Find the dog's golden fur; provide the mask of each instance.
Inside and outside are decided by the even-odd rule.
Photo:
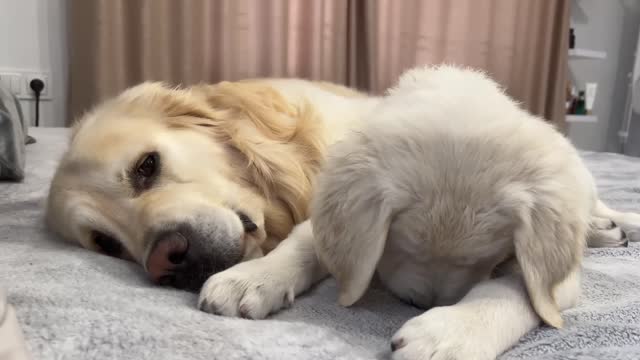
[[[108,101],[83,116],[73,128],[69,150],[63,159],[52,184],[48,213],[49,225],[64,236],[77,241],[87,248],[97,249],[91,241],[89,231],[78,229],[92,223],[119,238],[127,250],[123,257],[130,257],[143,263],[145,248],[144,231],[134,231],[129,220],[137,215],[130,213],[131,209],[109,199],[120,193],[127,192],[122,168],[118,181],[107,186],[89,181],[86,176],[94,169],[97,178],[104,177],[98,164],[103,158],[117,159],[127,146],[161,132],[185,131],[204,135],[210,140],[213,148],[217,148],[206,161],[214,164],[218,176],[223,176],[240,189],[243,206],[262,213],[253,215],[262,226],[257,236],[249,236],[264,253],[269,251],[290,232],[293,226],[307,218],[313,179],[323,162],[329,135],[315,105],[304,98],[288,99],[273,87],[269,78],[234,82],[224,82],[213,85],[200,85],[189,88],[171,88],[161,83],[145,83],[129,89],[116,98]],[[339,96],[352,97],[365,97],[359,92],[334,84],[293,80]],[[165,202],[179,201],[179,193],[165,194]],[[141,205],[133,208],[148,209],[150,205]],[[205,181],[198,186],[211,187]],[[151,226],[150,219],[141,226]],[[80,210],[74,206],[81,201]],[[289,86],[286,80],[282,80],[285,87]],[[109,186],[113,191],[103,191]],[[133,201],[139,201],[139,197],[133,197]]]
[[[326,147],[324,139],[319,136],[322,124],[312,105],[305,102],[298,105],[292,104],[272,88],[259,82],[225,82],[212,86],[199,86],[191,90],[203,94],[201,101],[189,103],[179,99],[175,104],[174,115],[166,119],[170,128],[187,128],[205,133],[217,141],[230,146],[237,155],[232,162],[235,177],[250,185],[257,195],[265,200],[265,229],[270,240],[265,246],[267,251],[291,231],[293,225],[306,219],[312,188],[312,180],[322,164]],[[176,96],[168,95],[167,101],[176,101]]]

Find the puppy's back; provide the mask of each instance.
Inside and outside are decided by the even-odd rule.
[[[494,82],[478,72],[447,67],[409,71],[373,112],[364,128],[330,150],[329,160],[320,178],[312,216],[319,255],[342,285],[344,298],[350,300],[362,293],[380,259],[398,241],[412,243],[411,253],[421,257],[470,264],[476,261],[496,262],[510,255],[518,258],[535,310],[549,324],[560,327],[561,319],[551,294],[554,286],[565,278],[579,261],[595,196],[593,181],[573,147],[551,126],[520,109]]]

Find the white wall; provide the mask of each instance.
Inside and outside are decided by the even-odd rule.
[[[0,51],[0,68],[12,68],[45,71],[50,74],[51,93],[51,100],[41,101],[40,112],[40,126],[64,126],[67,115],[67,79],[68,75],[67,42],[66,30],[67,24],[67,0],[0,0],[0,43],[3,47]],[[25,112],[33,122],[34,101],[22,100],[23,108]]]
[[[582,149],[597,151],[620,151],[617,135],[622,123],[627,92],[627,74],[632,70],[637,36],[640,23],[640,1],[634,0],[573,0],[571,6],[571,25],[576,31],[576,47],[604,51],[608,54],[606,60],[570,60],[569,66],[570,76],[579,89],[584,90],[584,82],[598,82],[596,101],[594,105],[594,113],[598,118],[598,123],[569,123],[569,137],[576,146]]]

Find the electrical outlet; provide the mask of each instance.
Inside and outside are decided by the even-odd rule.
[[[33,91],[30,87],[30,82],[35,79],[39,79],[43,81],[44,87],[41,93],[41,99],[50,99],[50,85],[49,78],[48,74],[40,72],[23,72],[22,74],[24,89],[23,95],[27,98],[35,98]]]

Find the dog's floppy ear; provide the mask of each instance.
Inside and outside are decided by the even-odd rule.
[[[278,203],[285,206],[281,209],[290,215],[295,224],[308,219],[308,208],[312,193],[312,180],[324,162],[325,146],[324,138],[318,135],[325,130],[314,107],[306,101],[291,101],[273,87],[263,82],[246,80],[237,82],[222,82],[205,90],[208,103],[217,114],[212,126],[226,135],[225,142],[237,150],[246,158],[248,165],[247,169],[250,181],[269,199],[277,199],[271,204]]]
[[[564,218],[558,210],[550,206],[535,203],[530,206],[522,207],[519,212],[520,222],[514,233],[514,242],[516,257],[520,266],[527,290],[534,309],[544,322],[551,326],[558,328],[562,327],[563,322],[558,305],[554,296],[554,288],[572,272],[579,260],[582,252],[581,244],[586,232],[586,226],[572,216],[576,221]]]
[[[380,178],[371,171],[373,166],[365,156],[361,156],[355,151],[339,144],[334,149],[341,147],[336,153],[347,154],[337,158],[330,157],[323,173],[319,176],[311,209],[311,218],[314,235],[314,245],[316,253],[331,275],[335,277],[340,288],[339,303],[345,306],[353,305],[364,293],[368,287],[384,249],[393,211],[391,206],[386,201],[379,182]]]

